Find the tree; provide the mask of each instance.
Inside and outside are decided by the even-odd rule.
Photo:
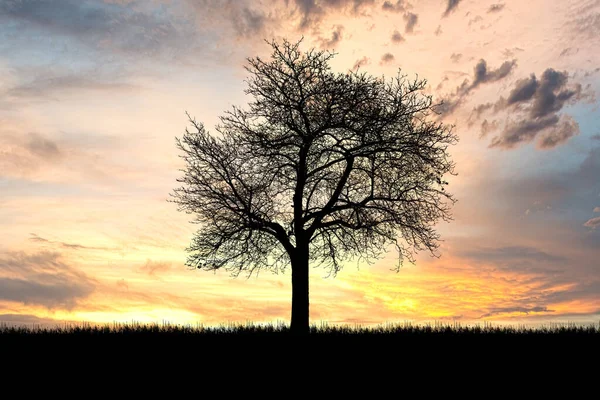
[[[172,194],[180,210],[196,215],[194,222],[201,224],[189,248],[188,266],[209,270],[227,269],[236,276],[244,270],[250,274],[263,268],[278,272],[291,264],[292,280],[291,331],[309,332],[309,263],[316,262],[337,273],[343,260],[355,258],[370,261],[381,255],[393,243],[398,251],[398,269],[404,257],[414,262],[414,252],[426,249],[436,256],[439,235],[434,229],[435,221],[451,219],[450,208],[455,199],[444,190],[444,174],[454,174],[454,166],[446,150],[458,140],[451,127],[427,119],[435,109],[431,96],[423,94],[426,80],[410,80],[399,72],[394,79],[376,78],[357,70],[344,73],[333,73],[328,62],[336,55],[328,51],[299,51],[300,43],[271,41],[272,59],[249,58],[246,68],[250,75],[245,93],[255,98],[246,109],[234,107],[221,116],[215,137],[188,114],[193,129],[175,140],[186,164],[183,177],[177,180],[184,185]]]

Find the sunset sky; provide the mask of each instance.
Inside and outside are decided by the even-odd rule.
[[[291,275],[263,272],[250,278],[187,269],[185,250],[198,226],[188,223],[193,217],[177,211],[177,206],[167,201],[184,166],[174,142],[188,126],[186,111],[212,131],[220,115],[234,105],[245,106],[251,99],[244,94],[246,57],[268,57],[271,49],[264,39],[296,41],[304,36],[302,47],[335,50],[332,68],[340,73],[356,68],[377,76],[393,76],[399,71],[428,80],[428,93],[444,104],[443,122],[453,124],[461,142],[450,149],[458,175],[450,178],[448,190],[457,198],[452,222],[438,224],[442,240],[439,259],[422,252],[414,265],[406,262],[398,273],[392,271],[398,257],[393,251],[373,265],[348,263],[334,279],[316,265],[311,271],[311,321],[367,324],[412,321],[441,321],[535,323],[551,321],[598,322],[600,311],[600,0],[392,0],[0,0],[0,321],[20,323],[137,321],[142,322],[205,323],[290,321]]]

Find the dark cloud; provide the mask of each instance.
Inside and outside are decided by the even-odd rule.
[[[600,217],[596,217],[591,219],[584,223],[584,226],[590,228],[595,229],[600,227]]]
[[[208,0],[185,0],[195,11],[197,16],[200,20],[197,27],[202,30],[207,26],[213,26],[217,25],[229,27],[233,30],[233,34],[238,38],[251,38],[254,36],[264,34],[268,25],[272,22],[271,18],[260,9],[251,7],[253,1],[237,0],[224,0],[220,1]]]
[[[539,84],[534,73],[528,78],[523,79],[516,81],[514,89],[510,93],[507,101],[509,105],[516,103],[530,100],[533,96],[538,88]]]
[[[438,26],[435,32],[433,33],[437,36],[441,35],[442,33],[441,25],[438,25]]]
[[[521,307],[502,307],[490,308],[488,313],[484,314],[480,318],[490,317],[495,315],[509,313],[521,313],[527,315],[531,313],[541,313],[554,312],[554,310],[550,310],[545,306]]]
[[[481,59],[476,65],[474,69],[474,76],[472,81],[464,80],[462,84],[456,88],[455,92],[443,99],[441,105],[436,108],[441,117],[453,113],[462,103],[472,90],[482,84],[490,83],[498,81],[509,75],[516,66],[516,60],[509,61],[505,61],[501,66],[496,69],[489,69],[485,60]]]
[[[234,23],[233,24],[234,28],[239,36],[255,35],[261,33],[265,27],[267,18],[262,12],[251,9],[247,7],[243,7],[233,18]]]
[[[395,59],[394,55],[388,52],[383,55],[381,59],[381,64],[387,64],[391,62]]]
[[[591,138],[593,140],[599,140],[600,142],[600,134],[595,134],[597,135],[592,135]]]
[[[448,0],[446,10],[443,15],[445,17],[447,16],[456,9],[461,0]]]
[[[550,149],[566,142],[570,138],[578,134],[579,132],[579,124],[569,116],[563,116],[561,119],[561,123],[553,127],[553,129],[547,131],[540,136],[540,139],[537,143],[537,147],[541,149]]]
[[[449,81],[449,80],[448,76],[444,76],[444,77],[441,82],[437,85],[436,90],[440,90],[444,85],[445,82]]]
[[[556,126],[559,121],[559,117],[555,115],[543,118],[518,120],[518,122],[507,125],[501,136],[495,137],[489,147],[499,147],[509,149],[514,147],[523,142],[531,142],[539,132],[551,127]]]
[[[54,241],[41,237],[34,233],[31,233],[29,240],[40,243],[45,243],[57,245],[63,248],[69,249],[82,250],[111,250],[106,247],[92,247],[79,244],[75,243],[70,243],[58,241]]]
[[[48,77],[42,76],[38,76],[28,82],[20,84],[6,91],[9,96],[26,98],[26,97],[39,99],[50,96],[62,95],[66,92],[73,91],[98,91],[117,92],[140,90],[138,86],[126,83],[119,82],[119,77],[115,76],[101,76],[98,71],[88,71],[80,74],[62,75]],[[44,70],[39,70],[38,74],[44,74]]]
[[[492,4],[488,9],[487,13],[493,13],[500,12],[505,6],[505,4]]]
[[[581,87],[580,85],[572,89],[563,88],[568,80],[568,76],[566,72],[559,72],[549,68],[543,73],[540,84],[535,93],[535,96],[531,111],[532,117],[541,117],[560,110],[563,107],[564,103],[581,92]]]
[[[95,282],[85,274],[62,261],[60,254],[53,252],[41,252],[34,254],[27,254],[20,252],[10,252],[0,257],[0,300],[40,305],[50,308],[59,308],[72,309],[78,301],[87,297],[92,293],[95,287]]]
[[[481,123],[481,127],[480,138],[486,137],[490,132],[495,131],[497,130],[499,125],[497,120],[493,120],[490,122],[486,119]]]
[[[48,139],[37,133],[29,133],[29,139],[26,146],[30,151],[40,157],[47,159],[55,159],[60,157],[61,153],[56,143]]]
[[[90,0],[4,0],[0,5],[0,21],[7,20],[13,23],[14,27],[19,34],[31,35],[33,41],[38,35],[28,30],[33,27],[45,33],[64,35],[87,43],[96,48],[105,48],[122,51],[148,54],[177,47],[184,43],[189,43],[193,30],[190,21],[179,19],[156,4],[136,2],[136,8],[130,5]]]
[[[336,12],[347,10],[354,14],[358,14],[367,6],[373,5],[376,0],[323,0],[318,2],[315,0],[293,0],[294,3],[302,16],[300,28],[304,29],[319,23],[325,15],[332,11],[338,11]]]
[[[24,326],[47,327],[54,327],[59,324],[63,324],[68,321],[57,320],[48,318],[41,318],[34,315],[26,314],[0,314],[0,323],[4,324],[8,326]]]
[[[354,70],[358,69],[363,66],[370,64],[371,60],[367,57],[365,56],[360,59],[356,61],[352,69]]]
[[[488,103],[480,104],[473,109],[473,113],[476,115],[476,119],[477,118],[482,114],[493,107],[494,105],[495,104],[490,102]]]
[[[457,253],[462,257],[482,261],[506,261],[523,260],[547,263],[558,263],[565,260],[563,257],[550,254],[532,247],[520,246],[506,246],[508,247],[488,248],[479,248],[471,250],[467,250]]]
[[[321,47],[326,49],[330,49],[335,48],[335,47],[342,39],[342,35],[344,28],[342,25],[336,25],[333,30],[332,35],[330,39],[321,39]]]
[[[405,33],[412,33],[414,30],[414,28],[418,22],[418,15],[410,12],[406,12],[403,17],[406,23],[405,28]]]
[[[579,49],[575,49],[568,47],[570,48],[567,48],[563,49],[559,55],[559,57],[563,57],[571,55],[576,54],[579,52]]]
[[[580,84],[576,84],[571,87],[567,87],[569,78],[567,73],[548,68],[544,72],[539,80],[534,73],[530,77],[518,80],[505,101],[502,97],[495,105],[494,112],[509,108],[514,112],[525,112],[517,122],[507,123],[502,134],[494,138],[490,146],[508,149],[513,148],[522,143],[526,143],[538,138],[537,147],[541,149],[549,149],[565,142],[570,138],[579,133],[579,125],[568,115],[559,116],[558,112],[562,110],[565,104],[575,102],[584,98],[589,95],[584,95]]]
[[[385,1],[382,6],[382,10],[392,12],[398,13],[406,11],[407,7],[409,6],[407,2],[403,0],[398,0],[394,3],[390,1]]]
[[[487,66],[487,62],[482,58],[475,67],[474,70],[475,74],[473,82],[471,86],[475,87],[482,83],[492,82],[497,81],[507,76],[513,69],[516,65],[516,60],[509,61],[505,61],[500,67],[494,70],[489,70]]]
[[[114,26],[117,22],[112,11],[119,6],[105,4],[92,1],[79,0],[5,0],[0,5],[0,15],[15,20],[25,21],[54,30],[59,30],[69,34],[78,35],[101,32]]]
[[[400,43],[404,41],[405,40],[402,36],[398,30],[395,30],[392,35],[391,39],[393,43]]]
[[[450,57],[451,61],[455,63],[459,62],[462,57],[462,54],[460,53],[452,53],[452,55]]]
[[[507,124],[501,135],[495,137],[492,141],[489,147],[497,147],[507,149],[512,149],[523,143],[531,142],[540,133],[540,139],[537,147],[541,149],[549,149],[565,142],[571,137],[579,134],[579,127],[576,121],[571,118],[566,116],[562,118],[555,114],[549,116],[532,119],[522,119],[515,123]]]
[[[598,67],[593,70],[585,72],[584,77],[588,77],[597,73],[600,72],[600,67]]]

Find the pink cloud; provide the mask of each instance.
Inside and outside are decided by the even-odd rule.
[[[600,217],[596,217],[589,220],[585,223],[584,222],[584,226],[594,229],[598,227],[600,227]]]

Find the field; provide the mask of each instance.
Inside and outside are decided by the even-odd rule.
[[[0,338],[29,337],[49,338],[54,337],[98,337],[134,337],[177,338],[191,337],[195,338],[206,337],[283,337],[292,336],[288,326],[284,324],[229,324],[217,326],[191,325],[183,325],[166,323],[158,324],[144,324],[134,322],[130,323],[94,324],[85,323],[77,324],[58,324],[52,327],[36,325],[11,325],[0,322]],[[372,327],[341,325],[311,325],[309,337],[443,337],[600,337],[600,323],[584,325],[571,323],[553,323],[534,327],[522,325],[505,326],[486,323],[480,325],[447,324],[437,322],[428,324],[384,324]]]
[[[263,376],[265,371],[284,373],[310,362],[310,369],[327,374],[343,375],[361,373],[395,376],[399,371],[411,370],[415,372],[436,370],[443,375],[450,373],[462,373],[461,365],[467,364],[470,369],[486,373],[490,367],[530,373],[529,368],[556,368],[567,371],[599,359],[600,325],[556,324],[534,328],[485,325],[475,326],[446,325],[440,323],[427,325],[391,324],[369,328],[357,326],[312,326],[310,334],[302,337],[291,334],[287,325],[226,325],[215,327],[157,324],[115,323],[108,325],[66,325],[51,327],[0,325],[0,354],[6,365],[21,365],[27,368],[34,364],[59,366],[65,364],[67,369],[90,368],[111,368],[126,369],[149,368],[172,369],[171,373],[220,375],[233,368],[246,374]],[[594,373],[586,369],[585,374]]]

